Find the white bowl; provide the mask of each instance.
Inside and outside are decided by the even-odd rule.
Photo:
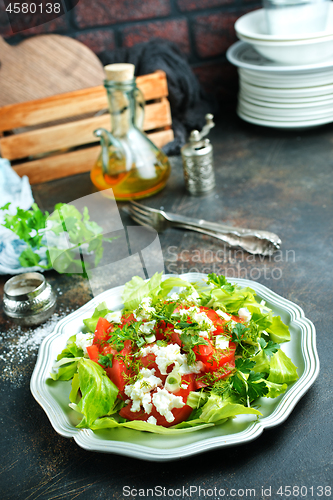
[[[278,74],[279,76],[304,73],[309,74],[316,74],[325,70],[333,70],[333,58],[325,61],[302,65],[282,65],[269,60],[261,55],[248,43],[242,41],[238,41],[229,47],[226,53],[226,56],[229,62],[238,68],[250,70],[262,73]]]
[[[252,45],[260,54],[273,61],[288,65],[292,65],[296,64],[302,65],[314,63],[326,60],[333,57],[333,34],[323,37],[304,40],[276,41],[269,41],[252,39],[237,33],[238,37],[242,40]]]
[[[265,10],[261,9],[245,14],[236,21],[235,28],[236,33],[239,38],[244,37],[254,40],[261,41],[276,42],[302,40],[309,40],[331,36],[333,35],[333,3],[329,3],[329,12],[326,30],[314,33],[307,33],[284,36],[285,35],[269,35],[265,14]]]

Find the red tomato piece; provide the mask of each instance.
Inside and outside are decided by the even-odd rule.
[[[100,317],[98,320],[97,325],[95,330],[94,343],[95,344],[99,344],[103,341],[108,337],[107,332],[111,325],[105,318]]]
[[[150,416],[153,416],[157,420],[156,425],[160,425],[165,427],[169,427],[177,424],[187,419],[190,415],[193,410],[189,405],[185,405],[181,408],[176,408],[172,410],[172,414],[173,414],[175,418],[172,422],[168,422],[156,409],[154,405],[150,414],[145,413],[143,409],[138,412],[131,412],[132,403],[130,403],[121,409],[119,413],[121,417],[125,418],[129,420],[138,420],[147,421]]]
[[[193,410],[194,409],[187,405],[185,405],[181,408],[176,408],[172,410],[172,414],[174,415],[175,419],[171,422],[167,422],[167,421],[164,416],[157,412],[156,407],[155,409],[154,405],[151,413],[148,417],[149,419],[149,416],[154,416],[157,420],[156,424],[158,425],[162,425],[164,427],[170,427],[175,425],[183,421],[188,419]]]
[[[140,362],[141,362],[143,366],[151,370],[155,368],[155,372],[154,375],[162,380],[163,385],[164,384],[167,377],[167,375],[162,375],[155,360],[156,358],[155,354],[151,353],[148,353],[147,355],[140,358]],[[168,368],[167,372],[171,371],[169,369],[172,367],[168,367]]]
[[[122,328],[125,324],[137,321],[132,313],[122,317],[122,322],[120,327]]]
[[[206,372],[213,372],[217,370],[222,366],[233,358],[236,350],[236,346],[233,342],[229,342],[229,348],[225,350],[216,349],[212,344],[210,340],[207,340],[208,345],[201,345],[197,346],[192,350],[196,353],[196,358],[204,363]]]
[[[198,345],[193,348],[193,351],[196,355],[196,359],[203,362],[204,363],[206,363],[208,359],[210,359],[212,355],[213,355],[215,350],[212,344],[209,339],[205,339],[207,343],[207,345]]]
[[[127,382],[127,376],[130,375],[130,371],[128,367],[124,362],[124,360],[120,357],[123,356],[130,355],[131,351],[131,341],[127,339],[124,343],[124,348],[118,353],[115,349],[110,346],[104,347],[103,352],[104,355],[111,353],[113,354],[113,358],[112,367],[107,367],[106,370],[107,373],[112,382],[117,386],[123,399],[126,399],[126,395],[124,393],[124,389]]]
[[[92,345],[87,347],[87,352],[90,359],[95,362],[98,363],[99,357],[99,350],[97,345],[95,344]]]
[[[216,323],[220,318],[218,314],[213,310],[208,308],[202,307],[200,307],[200,311],[205,313],[210,320],[214,323]]]

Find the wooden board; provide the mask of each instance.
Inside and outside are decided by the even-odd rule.
[[[90,171],[96,161],[101,150],[100,146],[95,146],[58,155],[47,157],[16,165],[13,169],[21,176],[28,175],[30,184],[36,184],[73,175]],[[161,147],[174,139],[173,130],[169,129],[147,134],[154,144]]]
[[[31,101],[4,106],[0,108],[0,154],[10,160],[22,160],[13,165],[19,176],[27,175],[31,184],[43,182],[89,171],[94,164],[101,150],[99,146],[93,145],[100,140],[93,135],[94,130],[101,127],[111,130],[111,122],[107,107],[106,91],[102,85]],[[173,140],[172,120],[169,102],[167,98],[168,92],[166,76],[163,71],[158,71],[153,74],[137,77],[137,83],[147,101],[143,128],[152,142],[161,147]]]
[[[36,100],[29,101],[18,104],[4,106],[0,108],[0,131],[10,130],[22,127],[27,127],[72,117],[96,112],[108,108],[108,103],[105,89],[103,85],[94,87],[56,95],[36,101]],[[140,76],[136,79],[137,85],[143,93],[146,101],[150,101],[159,98],[168,96],[167,83],[164,72],[158,71],[152,74]]]
[[[12,160],[49,152],[56,151],[91,143],[99,142],[99,138],[94,137],[93,131],[99,128],[111,129],[110,118],[109,113],[104,115],[48,127],[19,134],[1,138],[0,145],[0,152],[2,157]],[[161,128],[171,124],[171,116],[169,103],[166,98],[162,98],[160,102],[153,103],[145,107],[145,116],[143,129],[147,131]]]
[[[104,77],[103,66],[97,57],[90,49],[80,42],[69,37],[51,34],[33,37],[25,40],[16,46],[10,46],[0,36],[0,106],[38,99],[58,94],[95,86],[102,84]]]

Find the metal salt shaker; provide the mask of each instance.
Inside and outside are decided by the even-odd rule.
[[[44,276],[40,273],[34,272],[28,272],[10,278],[4,285],[3,308],[5,314],[18,324],[27,326],[38,325],[47,320],[52,314],[56,305],[56,297],[51,286],[46,280]]]
[[[183,163],[185,182],[186,188],[192,195],[199,195],[211,191],[215,186],[215,177],[213,165],[213,148],[208,138],[203,139],[209,132],[211,128],[215,126],[212,113],[205,116],[206,120],[206,124],[200,133],[198,130],[193,130],[190,135],[189,142],[181,148],[181,152]]]

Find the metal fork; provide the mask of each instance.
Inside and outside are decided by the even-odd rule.
[[[216,238],[222,241],[231,247],[240,247],[252,254],[259,254],[267,256],[271,255],[280,248],[281,242],[280,238],[276,234],[267,231],[239,228],[206,221],[202,219],[196,219],[174,214],[144,206],[132,200],[128,207],[128,211],[133,220],[141,225],[152,227],[158,232],[162,232],[169,227],[175,227],[187,229],[205,234]]]

